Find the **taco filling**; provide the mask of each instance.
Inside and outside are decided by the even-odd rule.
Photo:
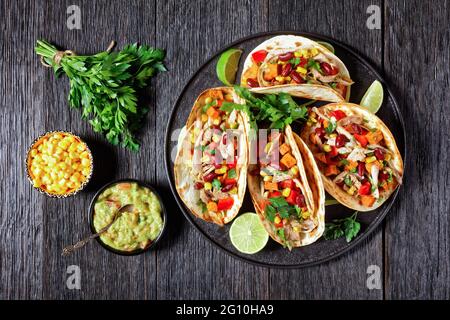
[[[279,85],[296,84],[317,84],[329,87],[339,93],[342,97],[346,96],[347,87],[353,83],[351,79],[344,75],[343,71],[325,55],[316,48],[300,49],[292,51],[277,53],[271,53],[265,50],[260,50],[255,52],[251,55],[252,63],[251,67],[244,72],[243,79],[244,85],[252,88],[259,87],[267,87]]]
[[[199,191],[199,203],[204,214],[206,212],[224,222],[224,218],[227,216],[226,212],[231,209],[238,200],[238,189],[237,185],[240,177],[240,170],[237,165],[238,157],[238,141],[231,136],[230,130],[239,128],[237,111],[225,112],[219,109],[224,101],[233,101],[233,97],[219,90],[211,90],[206,98],[200,109],[200,118],[201,122],[200,126],[196,126],[191,134],[191,140],[194,145],[194,163],[193,170],[195,182],[194,189]]]
[[[290,246],[290,243],[301,240],[301,233],[307,233],[313,230],[318,224],[312,213],[313,209],[304,190],[299,173],[299,166],[290,146],[283,133],[277,133],[270,136],[267,143],[260,152],[258,165],[252,170],[251,174],[260,176],[260,186],[263,199],[261,205],[265,219],[271,222],[272,231],[281,239],[283,244]]]
[[[338,109],[332,110],[325,108],[318,109],[314,107],[310,110],[307,124],[310,128],[309,133],[309,141],[313,146],[312,150],[322,173],[336,185],[358,201],[362,206],[370,208],[375,202],[384,200],[382,194],[390,194],[402,181],[401,175],[392,164],[393,155],[387,146],[383,133],[379,128],[370,126],[369,121],[360,115],[348,115],[343,111]]]

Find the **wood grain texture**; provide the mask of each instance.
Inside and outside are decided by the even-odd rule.
[[[433,5],[421,1],[365,0],[327,1],[249,0],[153,1],[135,0],[126,2],[115,0],[11,1],[0,1],[0,169],[0,299],[318,299],[355,299],[450,298],[449,159],[449,41],[450,6],[448,1],[433,1]],[[385,223],[385,236],[381,226],[361,245],[337,259],[319,266],[300,270],[280,270],[255,267],[228,256],[208,242],[186,221],[171,195],[164,169],[164,134],[170,111],[185,84],[198,67],[220,48],[237,39],[257,32],[282,29],[315,32],[330,36],[347,44],[371,61],[383,71],[400,102],[408,133],[405,184]],[[135,41],[166,48],[169,72],[157,76],[143,101],[151,110],[141,136],[143,148],[137,155],[109,145],[81,117],[79,110],[70,110],[67,103],[68,83],[66,76],[56,80],[51,71],[41,66],[34,52],[35,40],[44,38],[65,48],[89,54],[104,50],[113,39],[121,46]],[[142,179],[161,189],[169,216],[169,231],[156,251],[133,257],[122,257],[110,253],[95,243],[67,258],[60,257],[60,249],[89,233],[87,210],[89,202],[98,188],[114,179],[127,177]],[[26,151],[33,139],[45,131],[54,129],[71,130],[86,139],[94,153],[96,169],[94,177],[86,190],[73,198],[62,200],[50,199],[32,190],[26,178],[24,163]],[[383,290],[366,289],[367,267],[373,263],[385,269]],[[384,30],[366,29],[367,8],[371,4],[379,5],[384,12]],[[81,290],[68,290],[66,286],[66,270],[69,265],[79,265],[81,270]],[[70,30],[66,27],[67,7],[74,4],[81,8],[82,30]]]
[[[66,77],[56,79],[50,70],[36,64],[36,75],[44,79],[43,102],[37,109],[42,111],[45,130],[62,129],[70,130],[86,139],[94,154],[95,174],[86,191],[76,196],[62,201],[58,199],[44,199],[44,244],[43,293],[45,298],[56,299],[65,298],[102,299],[133,299],[154,298],[156,274],[145,272],[149,270],[155,270],[155,252],[131,257],[118,256],[105,250],[95,242],[67,257],[61,257],[60,252],[64,246],[77,241],[90,233],[88,222],[88,206],[96,190],[106,183],[118,178],[137,178],[152,183],[155,177],[154,150],[155,119],[154,113],[150,113],[142,137],[143,147],[139,154],[108,145],[103,137],[94,133],[89,124],[81,119],[80,110],[70,110],[67,103],[68,81]],[[154,32],[154,3],[143,1],[128,1],[125,7],[121,1],[48,1],[44,7],[45,21],[51,21],[52,26],[39,35],[65,48],[73,49],[78,53],[90,54],[105,50],[111,40],[116,40],[119,48],[128,43],[138,42],[151,44]],[[67,7],[74,4],[80,7],[82,18],[82,30],[70,30],[66,27]],[[66,270],[69,265],[79,265],[81,272],[81,290],[69,290],[66,286]],[[152,104],[151,97],[145,103]]]
[[[385,56],[385,69],[389,82],[395,87],[406,125],[408,154],[406,161],[405,182],[398,201],[393,210],[399,213],[388,216],[386,230],[386,299],[450,299],[450,175],[449,140],[450,112],[450,79],[449,74],[450,48],[450,3],[446,1],[436,1],[432,4],[419,1],[386,1]]]
[[[165,127],[171,109],[185,84],[193,73],[213,54],[223,46],[246,35],[266,30],[265,18],[267,7],[265,1],[258,1],[258,6],[251,5],[249,1],[201,1],[180,3],[179,1],[157,1],[157,12],[167,12],[171,14],[157,14],[157,46],[168,48],[169,73],[163,75],[157,85],[157,122]],[[268,278],[268,270],[252,266],[230,257],[222,252],[207,241],[186,221],[170,193],[163,163],[164,138],[165,130],[161,129],[157,134],[157,169],[158,185],[167,191],[167,202],[170,206],[171,229],[165,243],[166,249],[158,250],[158,287],[157,294],[159,299],[242,299],[247,298],[264,299],[269,297]]]
[[[31,54],[37,34],[43,25],[42,9],[33,2],[16,2],[13,10],[7,2],[1,1],[0,6],[1,17],[0,22],[0,109],[0,213],[0,299],[42,299],[42,271],[44,262],[42,258],[43,216],[43,198],[33,190],[26,177],[26,151],[38,132],[43,132],[42,114],[34,112],[42,107],[43,99],[43,85],[39,78],[34,76],[36,64]]]
[[[368,265],[378,265],[382,270],[383,266],[383,253],[382,228],[378,227],[376,231],[357,248],[335,260],[306,270],[271,270],[270,277],[271,298],[278,299],[383,299],[383,290],[369,290],[366,285]],[[366,8],[371,4],[381,5],[381,1],[358,1],[316,1],[312,4],[304,1],[280,1],[270,1],[269,14],[269,29],[294,30],[312,32],[329,36],[348,45],[379,66],[381,65],[382,49],[382,35],[380,30],[370,30],[366,28]],[[288,285],[288,283],[301,284],[301,285]],[[287,18],[285,17],[297,17],[297,19]],[[388,213],[394,215],[395,211]]]

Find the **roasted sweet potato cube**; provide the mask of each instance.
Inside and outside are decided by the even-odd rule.
[[[269,81],[270,81],[276,77],[277,75],[278,77],[278,64],[273,64],[271,63],[267,65],[267,69],[264,72],[264,80]]]
[[[375,197],[371,195],[361,195],[360,198],[361,204],[366,207],[372,207],[375,201]]]
[[[288,168],[290,168],[297,164],[297,163],[296,159],[289,153],[286,153],[279,162]]]
[[[277,182],[273,182],[268,181],[264,182],[264,189],[267,190],[272,191],[276,191],[278,190],[278,186]]]
[[[290,147],[287,143],[283,143],[280,147],[279,150],[281,155],[285,155],[286,153],[290,151]]]

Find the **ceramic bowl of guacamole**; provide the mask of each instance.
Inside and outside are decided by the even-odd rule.
[[[95,233],[102,228],[111,222],[117,210],[123,206],[129,204],[133,206],[131,212],[123,212],[109,229],[96,239],[104,247],[113,253],[124,255],[134,255],[142,253],[154,247],[160,239],[165,229],[167,217],[161,198],[153,187],[143,182],[131,179],[112,181],[100,189],[96,194],[90,204],[89,221],[92,233]]]

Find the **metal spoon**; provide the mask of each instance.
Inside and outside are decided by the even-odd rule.
[[[81,248],[82,247],[87,244],[91,240],[96,238],[109,229],[117,220],[124,212],[130,212],[132,211],[134,206],[131,204],[126,204],[118,209],[115,213],[112,222],[107,225],[101,229],[96,233],[89,236],[79,241],[73,245],[70,245],[65,247],[62,252],[62,256],[67,256],[77,249]]]

